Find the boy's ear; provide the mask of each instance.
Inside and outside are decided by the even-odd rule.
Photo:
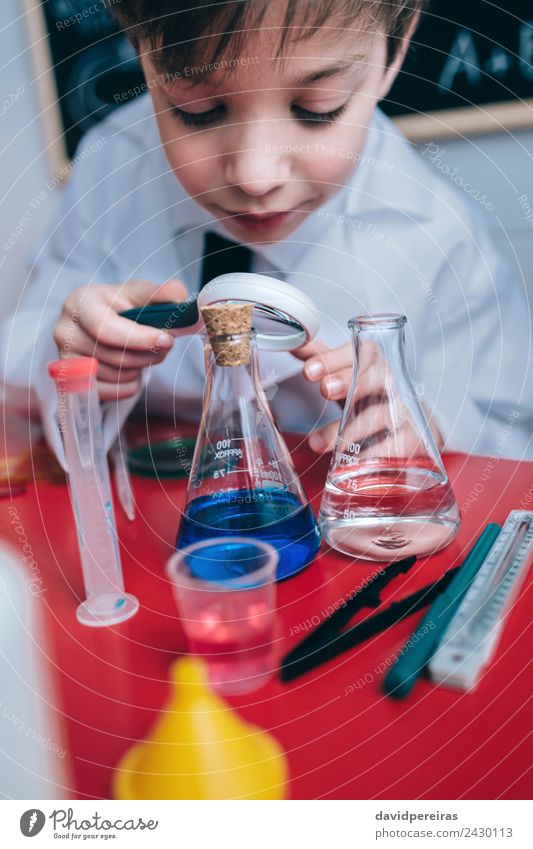
[[[392,63],[387,67],[386,72],[382,81],[379,97],[381,99],[387,96],[402,66],[412,38],[414,33],[420,22],[420,12],[417,12],[412,21],[407,31],[402,39]]]

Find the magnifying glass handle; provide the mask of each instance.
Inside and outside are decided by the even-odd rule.
[[[169,302],[153,304],[148,304],[144,306],[123,311],[118,315],[141,324],[173,331],[184,330],[184,335],[195,333],[202,323],[199,312],[196,298],[180,303]]]
[[[303,293],[289,284],[263,275],[242,272],[217,276],[203,287],[198,295],[182,303],[154,303],[121,312],[120,316],[139,323],[161,329],[169,330],[174,336],[191,335],[205,329],[199,309],[212,304],[223,302],[244,302],[253,304],[255,314],[254,325],[257,332],[257,344],[260,349],[272,351],[290,351],[313,339],[319,331],[320,316],[313,302]],[[274,320],[276,330],[271,329]]]

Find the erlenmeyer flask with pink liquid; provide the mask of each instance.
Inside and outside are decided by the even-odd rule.
[[[358,316],[349,322],[354,344],[354,375],[341,422],[321,504],[319,520],[324,537],[331,546],[348,555],[375,561],[396,560],[411,555],[428,555],[448,545],[456,535],[460,522],[459,510],[432,433],[407,372],[404,350],[404,330],[407,319],[403,315],[385,314],[370,316]]]

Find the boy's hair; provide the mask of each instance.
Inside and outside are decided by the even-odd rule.
[[[114,7],[113,13],[135,46],[144,41],[152,53],[152,59],[158,70],[179,75],[184,68],[195,66],[194,81],[200,81],[226,52],[235,57],[242,52],[248,33],[260,27],[271,0],[120,0],[120,4]],[[356,30],[371,30],[378,26],[386,33],[388,40],[388,63],[392,61],[416,14],[424,10],[429,0],[285,0],[286,7],[278,44],[278,56],[288,41],[305,38],[318,28],[323,27],[330,18],[333,22],[332,38],[338,37],[340,28],[348,29],[356,24]]]

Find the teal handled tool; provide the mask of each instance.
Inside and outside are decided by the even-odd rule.
[[[177,330],[193,328],[193,333],[200,324],[200,316],[196,298],[179,303],[169,302],[150,304],[141,307],[129,309],[120,313],[121,316],[140,324],[168,330]]]
[[[429,665],[430,678],[438,684],[464,691],[474,688],[484,669],[491,661],[514,601],[533,561],[533,511],[512,510],[509,515],[495,544],[492,548],[451,621],[438,648]]]
[[[318,332],[320,325],[320,317],[318,311],[309,297],[292,285],[268,276],[243,272],[219,275],[204,286],[197,296],[182,303],[150,303],[140,308],[130,309],[120,313],[121,317],[146,325],[168,330],[175,336],[190,335],[205,330],[201,309],[212,304],[225,302],[252,303],[254,315],[253,322],[258,348],[273,351],[290,351],[312,340]]]
[[[409,693],[438,647],[448,625],[501,531],[501,527],[492,522],[485,528],[447,589],[439,596],[402,649],[386,677],[383,686],[384,693],[396,698],[403,698]]]

